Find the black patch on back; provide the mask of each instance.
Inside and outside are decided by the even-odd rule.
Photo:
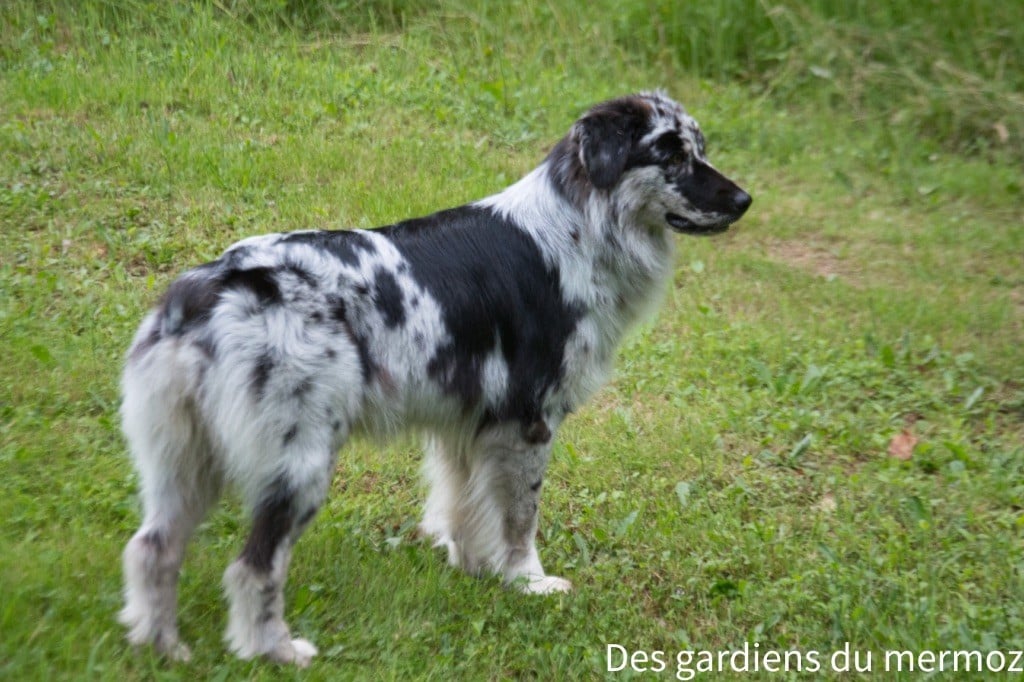
[[[190,329],[203,324],[209,320],[213,309],[219,300],[221,292],[221,269],[217,261],[196,267],[179,278],[170,285],[161,300],[163,331],[168,334],[179,335]]]
[[[330,254],[347,265],[354,266],[359,266],[361,252],[374,252],[373,244],[363,234],[349,230],[320,230],[287,234],[280,239],[280,243],[287,243],[306,244]]]
[[[260,266],[248,268],[228,270],[223,279],[224,288],[245,289],[251,291],[264,306],[279,304],[283,301],[276,279],[277,272],[275,268]]]
[[[515,225],[487,208],[464,206],[381,229],[410,264],[414,280],[431,293],[441,306],[443,318],[453,340],[428,360],[428,374],[449,393],[460,398],[467,410],[477,407],[481,396],[483,362],[499,344],[509,370],[509,385],[504,401],[487,416],[495,421],[517,420],[529,425],[540,419],[543,395],[561,381],[564,347],[582,312],[562,299],[558,272],[546,265],[535,241]]]
[[[388,328],[394,328],[404,323],[406,318],[406,314],[404,309],[402,291],[393,275],[385,269],[379,268],[375,271],[373,293],[373,302],[382,315],[384,323]]]
[[[277,272],[275,268],[261,266],[248,268],[228,266],[228,262],[238,260],[230,251],[227,258],[199,266],[184,274],[169,286],[160,303],[162,332],[173,335],[181,335],[208,322],[224,291],[229,289],[247,290],[254,294],[262,307],[281,303],[283,299],[276,280]]]

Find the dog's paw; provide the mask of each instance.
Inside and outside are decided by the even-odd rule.
[[[318,654],[318,650],[310,641],[303,639],[284,639],[271,651],[267,653],[267,657],[278,663],[293,664],[301,668],[305,668],[310,664],[313,657]]]
[[[127,636],[129,643],[136,647],[143,647],[150,644],[156,653],[171,661],[185,663],[189,662],[192,657],[191,649],[179,640],[176,629],[160,629],[155,632],[150,632],[150,627],[139,619],[133,619],[130,613],[123,612],[119,616],[119,620],[125,625],[131,628]]]
[[[185,644],[179,641],[170,646],[163,646],[157,647],[158,651],[164,656],[170,660],[180,663],[187,663],[191,661],[192,655],[190,648]]]
[[[564,578],[553,576],[529,576],[515,583],[521,591],[527,594],[535,594],[542,595],[558,593],[566,593],[572,591],[572,583]]]
[[[163,657],[169,661],[177,663],[189,663],[192,659],[192,653],[190,648],[185,644],[179,641],[175,641],[171,643],[158,642],[153,642],[153,649],[158,655]],[[139,648],[143,647],[146,643],[131,642],[135,647]]]

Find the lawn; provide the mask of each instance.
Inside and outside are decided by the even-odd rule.
[[[692,7],[672,2],[306,2],[120,3],[11,0],[0,11],[0,548],[0,678],[9,679],[644,679],[716,679],[697,654],[705,651],[733,679],[811,679],[843,666],[843,651],[878,679],[896,679],[897,669],[961,680],[968,658],[940,660],[941,652],[977,651],[986,670],[1009,672],[1024,644],[1024,76],[1024,7],[995,0],[945,3],[719,2]],[[135,485],[117,418],[119,369],[135,327],[173,276],[247,235],[312,227],[370,227],[464,203],[499,190],[532,168],[582,111],[601,98],[662,86],[702,122],[712,161],[754,195],[751,211],[731,232],[714,239],[677,238],[678,268],[660,314],[631,336],[621,351],[614,380],[562,429],[545,487],[539,545],[547,568],[577,586],[572,594],[532,598],[456,572],[414,531],[422,499],[416,442],[355,443],[341,452],[330,501],[296,549],[285,611],[296,634],[314,640],[322,654],[303,673],[231,658],[220,641],[226,620],[219,578],[244,541],[245,518],[236,499],[229,497],[197,532],[182,575],[180,624],[194,661],[175,665],[127,646],[115,616],[120,604],[120,551],[139,521]],[[790,651],[789,673],[764,661]]]

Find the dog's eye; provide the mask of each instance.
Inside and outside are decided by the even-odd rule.
[[[685,150],[681,149],[672,154],[669,159],[669,164],[675,166],[681,166],[686,164],[688,160],[688,155]]]

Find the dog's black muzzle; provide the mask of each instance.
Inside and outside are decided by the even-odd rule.
[[[705,235],[720,233],[742,217],[752,203],[752,197],[733,182],[706,163],[696,162],[692,172],[682,176],[676,181],[676,187],[698,212],[714,218],[706,222],[697,222],[672,212],[666,214],[665,220],[675,231],[686,234]]]

